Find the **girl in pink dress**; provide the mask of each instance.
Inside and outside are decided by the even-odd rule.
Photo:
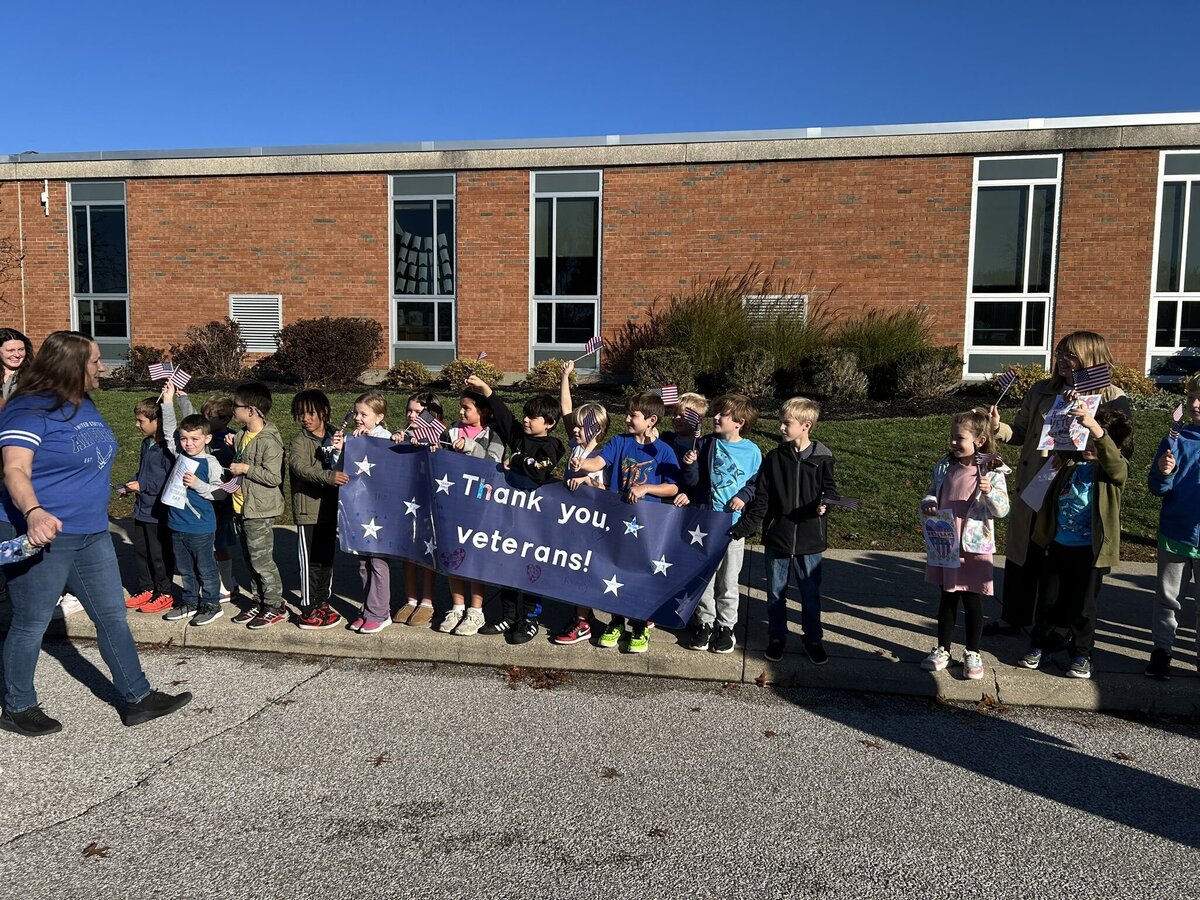
[[[1010,509],[1005,475],[1011,470],[994,454],[992,423],[985,411],[974,410],[954,415],[951,427],[950,452],[935,465],[929,491],[920,504],[924,517],[939,517],[953,522],[953,534],[958,544],[957,565],[935,565],[932,556],[926,571],[926,581],[940,587],[941,595],[938,616],[938,643],[920,665],[928,671],[942,671],[950,661],[950,650],[959,602],[963,605],[966,631],[964,670],[967,679],[982,679],[984,672],[980,650],[982,626],[982,596],[993,594],[993,554],[995,550],[993,519],[1006,516]]]

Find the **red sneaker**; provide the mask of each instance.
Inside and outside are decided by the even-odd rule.
[[[139,612],[148,614],[161,613],[174,607],[174,600],[171,596],[163,594],[156,597],[138,608]]]
[[[342,621],[342,617],[326,603],[314,606],[301,613],[297,619],[297,624],[300,629],[309,630],[315,630],[328,628],[336,626]]]
[[[568,645],[586,641],[591,637],[592,631],[589,621],[585,619],[578,619],[569,623],[557,634],[552,639],[553,644]]]
[[[282,611],[278,611],[269,607],[261,609],[258,613],[247,625],[248,629],[256,630],[269,627],[288,620],[288,615],[286,610]]]
[[[130,609],[137,609],[149,602],[153,597],[152,591],[144,591],[135,595],[129,597],[125,602],[126,607]]]

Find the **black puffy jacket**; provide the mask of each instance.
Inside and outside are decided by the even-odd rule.
[[[834,458],[828,447],[814,440],[811,453],[804,457],[789,443],[782,444],[767,454],[757,476],[754,498],[730,533],[736,538],[744,538],[757,532],[761,526],[764,545],[778,555],[798,556],[824,552],[827,544],[826,523],[818,511],[824,497],[838,497],[834,476]]]

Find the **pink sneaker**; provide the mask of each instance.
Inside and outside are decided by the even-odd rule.
[[[349,626],[350,630],[357,632],[361,630],[366,623],[364,618],[358,616]]]
[[[365,622],[358,630],[360,634],[373,634],[381,631],[392,623],[392,619],[388,618],[381,621],[377,621]]]

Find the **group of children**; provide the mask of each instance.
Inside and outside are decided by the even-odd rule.
[[[832,451],[811,436],[820,415],[819,404],[800,396],[786,400],[779,412],[780,444],[764,456],[747,434],[759,416],[749,397],[729,393],[709,403],[700,394],[684,393],[674,407],[673,430],[660,432],[667,412],[660,394],[642,391],[628,398],[624,432],[606,440],[610,415],[599,403],[571,404],[571,363],[563,369],[560,396],[536,395],[525,402],[520,422],[489,384],[471,374],[459,398],[457,422],[444,431],[435,449],[489,459],[540,484],[561,474],[570,490],[611,490],[627,501],[701,506],[732,513],[729,546],[699,602],[682,646],[724,654],[734,650],[745,539],[761,531],[767,572],[769,661],[782,659],[788,637],[786,596],[793,583],[800,602],[802,646],[812,663],[826,663],[821,620],[821,564],[827,543],[826,506],[838,499]],[[337,490],[349,480],[341,465],[344,433],[418,442],[412,426],[422,415],[444,420],[443,403],[429,391],[408,397],[406,430],[387,427],[387,397],[375,390],[360,395],[340,427],[334,427],[329,399],[318,389],[298,392],[290,410],[300,429],[286,456],[278,429],[269,422],[271,392],[261,383],[247,383],[230,398],[209,399],[199,414],[169,385],[134,408],[143,439],[137,477],[125,487],[135,493],[135,539],[140,583],[127,605],[201,627],[221,617],[221,604],[236,594],[230,550],[239,546],[253,580],[254,603],[231,620],[257,630],[289,619],[273,551],[274,520],[282,513],[285,458],[290,480],[301,572],[300,607],[293,620],[302,629],[330,628],[343,620],[329,605],[337,540]],[[1019,664],[1036,669],[1045,655],[1066,649],[1072,677],[1090,678],[1098,589],[1119,554],[1121,490],[1128,479],[1133,430],[1128,415],[1103,408],[1094,415],[1078,395],[1067,392],[1070,413],[1090,434],[1084,450],[1054,453],[1054,475],[1037,516],[1033,540],[1046,549],[1046,568],[1029,650]],[[929,516],[950,511],[959,551],[958,565],[928,565],[925,579],[940,589],[936,644],[920,665],[933,672],[947,668],[960,604],[965,618],[964,676],[982,679],[982,597],[992,594],[995,519],[1007,516],[1011,502],[1005,475],[1011,472],[996,452],[997,413],[994,407],[953,416],[949,453],[938,461],[920,511]],[[1163,498],[1155,645],[1148,676],[1168,678],[1180,596],[1189,574],[1200,583],[1200,379],[1198,375],[1187,386],[1189,424],[1161,445],[1150,473],[1150,491]],[[387,558],[359,555],[364,600],[349,629],[371,635],[394,623],[425,627],[433,622],[434,571],[414,562],[404,562],[406,601],[394,611]],[[450,575],[451,608],[435,627],[438,632],[462,636],[501,634],[511,643],[524,643],[539,634],[543,599],[501,586],[500,617],[488,623],[483,614],[486,585]],[[596,645],[640,654],[649,648],[651,623],[614,616],[601,627],[588,606],[578,604],[552,642],[567,645],[595,638]],[[166,479],[179,456],[190,459],[182,508],[161,503]],[[172,576],[177,569],[183,579],[182,596],[171,599]],[[703,437],[697,424],[710,413],[713,431]],[[567,443],[553,434],[560,418],[564,421]]]

